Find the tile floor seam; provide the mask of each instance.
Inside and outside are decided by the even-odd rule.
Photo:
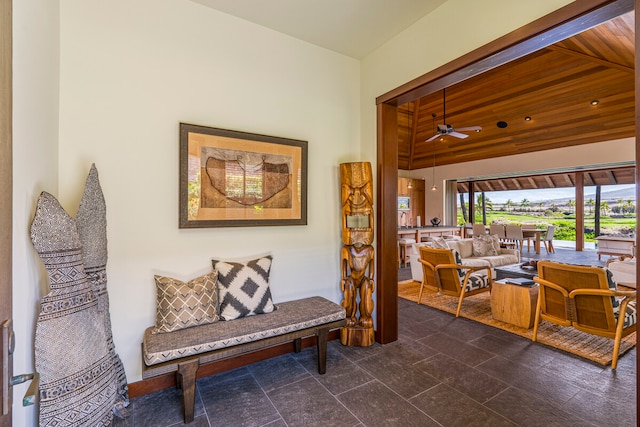
[[[366,427],[365,423],[342,402],[338,397],[338,395],[332,393],[317,377],[313,376],[312,377],[321,387],[325,389],[330,396],[331,396],[354,417],[357,421],[357,423],[353,425],[357,427],[360,423]],[[358,387],[353,387],[356,388]]]
[[[196,386],[197,397],[199,398],[203,408],[203,412],[207,421],[208,425],[211,427],[211,421],[208,415],[207,409],[205,403],[204,405],[204,400],[202,396],[201,390],[197,387]]]
[[[257,379],[252,370],[251,369],[247,369],[248,373],[249,373],[264,395],[278,415],[285,425],[288,426],[288,424],[284,419],[284,418],[280,412],[277,407],[269,396],[269,395],[264,388]],[[270,422],[274,422],[278,420],[274,420]],[[288,384],[294,384],[295,382],[291,383]]]

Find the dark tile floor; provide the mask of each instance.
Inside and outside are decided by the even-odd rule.
[[[326,375],[317,374],[315,348],[308,348],[298,354],[288,354],[204,379],[198,380],[194,426],[270,426],[345,426],[349,427],[378,426],[613,426],[636,426],[636,348],[622,356],[615,371],[500,330],[405,300],[399,299],[399,341],[384,345],[377,344],[366,348],[343,347],[337,340],[329,342]],[[151,426],[156,427],[182,425],[181,391],[171,388],[133,399],[130,418],[115,421],[113,426]]]

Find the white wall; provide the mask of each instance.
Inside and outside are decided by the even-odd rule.
[[[154,274],[161,273],[187,280],[211,269],[212,257],[240,258],[271,252],[274,258],[270,283],[275,302],[319,294],[340,303],[339,268],[341,237],[338,163],[360,160],[359,131],[359,61],[329,51],[185,0],[121,0],[105,2],[100,0],[68,0],[61,3],[60,138],[60,202],[75,216],[90,163],[96,162],[106,201],[109,258],[107,268],[114,340],[130,383],[141,379],[140,343],[145,328],[154,324],[155,308]],[[178,129],[180,121],[230,129],[309,141],[308,226],[178,229]]]
[[[59,7],[57,1],[21,0],[13,2],[13,243],[13,314],[16,345],[14,356],[14,374],[30,373],[34,370],[33,348],[35,321],[39,311],[39,301],[46,288],[47,274],[30,240],[29,229],[34,214],[36,199],[42,190],[56,195],[58,190],[58,123]],[[21,403],[28,384],[14,386],[13,426],[36,425],[36,406],[23,408]]]

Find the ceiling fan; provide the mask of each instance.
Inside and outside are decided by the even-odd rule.
[[[468,137],[469,135],[460,132],[469,131],[481,132],[482,128],[481,126],[472,126],[459,128],[455,129],[452,125],[446,123],[446,93],[444,88],[443,91],[443,120],[444,124],[437,124],[437,132],[431,137],[424,142],[432,141],[437,138],[442,136],[449,135],[457,138],[464,139]],[[434,119],[435,121],[435,114],[433,114]]]

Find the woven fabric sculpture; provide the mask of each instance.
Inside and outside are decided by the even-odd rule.
[[[111,355],[109,351],[105,323],[99,313],[98,302],[84,271],[81,244],[75,221],[69,216],[51,194],[43,192],[38,199],[35,217],[31,226],[31,239],[47,270],[50,283],[50,292],[41,300],[41,309],[37,320],[35,338],[35,368],[40,374],[40,426],[110,426],[113,416],[113,407],[116,395],[116,378]]]
[[[127,380],[123,365],[116,351],[113,341],[109,307],[109,298],[107,290],[107,282],[106,267],[108,256],[107,250],[106,217],[106,204],[99,181],[98,172],[96,166],[92,164],[87,180],[76,218],[76,223],[82,247],[82,254],[85,272],[97,299],[99,319],[102,319],[107,336],[107,346],[111,356],[117,379],[117,394],[114,407],[114,413],[123,418],[126,414],[125,409],[129,404]]]

